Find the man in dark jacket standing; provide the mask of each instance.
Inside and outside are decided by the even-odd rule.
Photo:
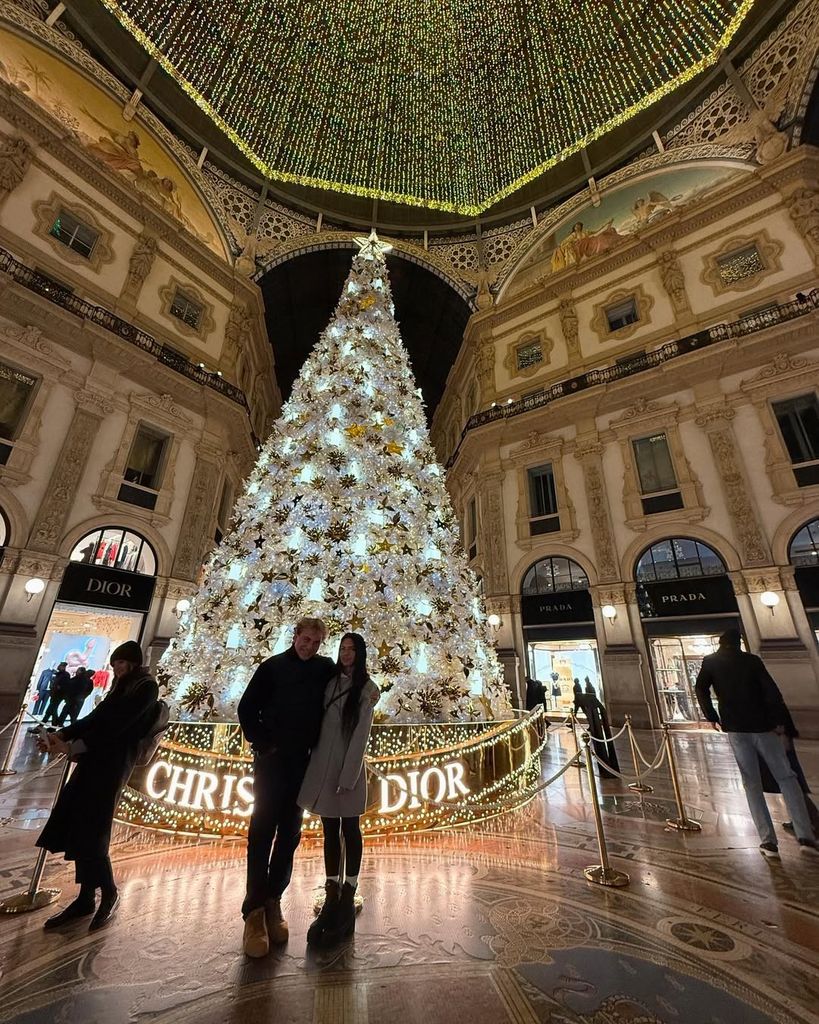
[[[303,812],[296,802],[313,746],[317,741],[322,723],[324,688],[337,671],[333,660],[316,656],[327,629],[320,619],[304,618],[297,622],[293,644],[288,650],[261,663],[251,679],[237,709],[240,726],[254,753],[254,809],[249,823],[247,854],[247,889],[242,911],[245,922],[243,949],[248,956],[261,957],[268,953],[270,943],[287,942],[289,932],[281,911],[280,899],[290,880],[294,855],[300,840]]]
[[[71,678],[67,670],[67,662],[60,662],[49,686],[50,700],[43,717],[43,722],[56,726],[58,719],[58,710],[64,699],[66,688]]]
[[[720,637],[718,652],[704,658],[696,684],[696,695],[704,716],[715,728],[727,734],[739,768],[751,815],[761,840],[760,850],[765,856],[778,857],[778,847],[773,824],[764,797],[759,761],[761,756],[779,786],[788,808],[800,847],[805,852],[819,856],[819,848],[814,837],[805,800],[797,778],[788,761],[779,735],[784,731],[787,713],[781,693],[759,657],[742,652],[740,632],[732,628]],[[712,688],[718,700],[719,713],[715,710],[711,697]]]

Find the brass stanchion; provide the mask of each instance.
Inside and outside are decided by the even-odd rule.
[[[611,867],[608,856],[602,821],[590,742],[590,735],[584,731],[582,737],[586,767],[591,795],[599,851],[601,863],[584,868],[584,875],[588,880],[604,886],[613,887],[623,887],[628,885],[630,881],[629,875]]]
[[[683,831],[701,832],[701,824],[689,818],[686,814],[677,773],[675,757],[668,724],[663,722],[662,729],[664,734],[667,752],[670,775],[678,810],[678,819],[667,819],[666,823],[668,827]]]
[[[577,722],[573,709],[570,713],[570,723],[575,749],[575,756],[580,755],[580,749],[577,732]],[[578,769],[582,772],[582,766],[578,757],[577,764]]]
[[[0,902],[0,913],[5,914],[25,913],[45,907],[56,901],[62,890],[55,888],[40,888],[48,851],[40,848],[30,883],[26,890],[6,898]],[[71,762],[66,758],[64,766],[51,808],[53,808],[66,781],[71,767]]]
[[[13,775],[16,774],[16,769],[11,768],[11,763],[14,751],[22,724],[24,719],[28,701],[24,700],[20,707],[12,733],[9,744],[0,772],[0,777]]]
[[[642,782],[642,773],[640,760],[632,730],[632,717],[626,713],[625,720],[636,779],[636,781],[628,784],[628,788],[640,793],[649,793],[653,792],[653,786]]]

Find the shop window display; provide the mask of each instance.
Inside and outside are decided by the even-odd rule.
[[[562,716],[568,715],[574,706],[574,683],[576,679],[585,688],[587,683],[591,683],[598,697],[604,701],[602,681],[596,640],[542,640],[528,643],[528,661],[532,676],[545,686],[547,711]]]
[[[79,541],[72,551],[70,556],[72,561],[90,565],[96,565],[148,575],[156,575],[156,560],[152,548],[141,536],[125,529],[115,527],[102,529],[87,535]]]

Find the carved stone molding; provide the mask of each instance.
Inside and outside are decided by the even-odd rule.
[[[172,575],[179,580],[196,580],[206,553],[212,542],[213,528],[221,469],[220,465],[214,460],[198,455],[196,461],[172,570]]]
[[[488,473],[481,478],[478,497],[480,502],[479,547],[483,571],[484,590],[487,595],[507,594],[509,589],[507,568],[502,483],[503,485],[503,473]]]
[[[618,579],[619,573],[610,515],[607,492],[602,467],[602,445],[593,439],[578,443],[574,455],[582,465],[591,530],[599,577],[602,582]]]
[[[594,313],[590,325],[601,343],[612,341],[621,341],[630,337],[639,330],[651,323],[650,312],[654,304],[654,299],[645,290],[641,283],[632,288],[619,289],[611,293],[601,302],[595,304]],[[635,322],[614,330],[610,329],[609,322],[606,314],[606,310],[631,298],[634,300],[638,318]]]
[[[819,256],[819,193],[811,189],[801,188],[792,192],[788,199],[788,211],[790,217],[800,234],[808,244],[815,258]]]
[[[129,265],[126,279],[120,294],[120,298],[135,307],[145,281],[154,265],[159,242],[155,236],[144,231],[136,239],[129,261]]]
[[[88,408],[77,408],[63,444],[42,503],[38,512],[31,531],[29,546],[36,551],[56,552],[69,515],[71,511],[88,461],[91,445],[98,432],[100,417]]]
[[[243,386],[247,361],[247,353],[250,346],[253,329],[253,318],[248,309],[243,303],[235,301],[230,307],[228,318],[225,329],[224,342],[220,359],[220,364],[224,370],[237,385]]]
[[[22,137],[2,136],[0,140],[0,205],[6,197],[10,193],[20,185],[25,177],[32,162],[33,151],[28,142]]]
[[[477,337],[477,373],[480,387],[481,403],[487,404],[494,400],[496,393],[495,369],[496,355],[495,341],[490,334]]]
[[[658,268],[662,284],[671,301],[672,306],[676,316],[681,317],[689,315],[691,310],[684,274],[676,254],[673,250],[665,250],[658,255]]]
[[[546,438],[533,431],[524,442],[511,450],[503,466],[514,472],[517,485],[516,539],[519,547],[527,549],[550,542],[568,543],[576,539],[579,533],[576,520],[576,513],[566,481],[563,465],[564,441],[559,438]],[[530,503],[529,471],[547,463],[551,464],[557,501],[560,529],[546,534],[532,534],[530,527],[532,517]]]
[[[730,405],[717,405],[699,410],[695,417],[695,423],[700,427],[707,430],[715,426],[726,424],[731,422],[735,416],[735,411]]]
[[[707,425],[707,434],[730,515],[744,564],[749,565],[770,563],[770,551],[760,525],[732,428],[716,419]]]
[[[199,288],[189,283],[184,283],[172,275],[169,281],[159,289],[159,293],[161,301],[161,313],[176,331],[186,336],[205,341],[215,328],[215,321],[213,317],[214,307]],[[198,324],[195,328],[171,313],[171,307],[178,292],[189,298],[202,308]]]
[[[61,260],[88,268],[97,273],[106,265],[114,261],[113,241],[115,236],[99,219],[91,209],[59,194],[53,190],[48,199],[35,202],[32,207],[35,221],[34,234],[48,243]],[[89,256],[85,256],[57,239],[50,232],[62,209],[95,230],[98,237]]]
[[[567,350],[569,364],[571,365],[581,360],[582,356],[579,339],[578,317],[575,305],[571,296],[564,296],[560,298],[558,310],[561,324],[561,328]]]
[[[764,229],[752,235],[734,236],[726,240],[713,252],[706,257],[704,270],[700,276],[702,282],[708,285],[716,297],[732,291],[747,291],[758,288],[762,281],[781,270],[780,256],[784,250],[784,244],[771,238],[766,229]],[[762,267],[758,272],[731,282],[726,282],[722,276],[718,260],[751,246],[755,246],[759,254]]]

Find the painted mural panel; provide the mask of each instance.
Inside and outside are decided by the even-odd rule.
[[[615,249],[643,230],[748,172],[736,166],[721,164],[704,164],[679,168],[663,170],[604,194],[597,208],[590,202],[571,213],[549,238],[544,250],[552,273],[557,273]]]
[[[154,135],[135,119],[129,122],[123,120],[121,104],[59,57],[4,29],[0,29],[0,77],[17,87],[55,117],[72,132],[80,144],[99,161],[128,180],[139,193],[174,217],[202,242],[221,256],[225,254],[213,220],[205,204],[170,154]]]

